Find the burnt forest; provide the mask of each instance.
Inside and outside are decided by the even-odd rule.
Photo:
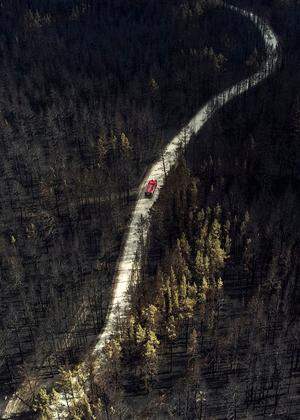
[[[139,420],[149,419],[210,420],[274,419],[297,420],[300,416],[300,2],[296,0],[1,0],[0,9],[0,419]]]

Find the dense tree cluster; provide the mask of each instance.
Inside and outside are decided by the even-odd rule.
[[[297,416],[297,407],[294,403],[299,365],[299,343],[297,339],[299,328],[298,308],[295,294],[299,293],[297,274],[299,267],[296,258],[298,233],[279,238],[283,247],[277,246],[276,223],[257,230],[249,212],[233,213],[224,201],[224,209],[215,200],[223,195],[211,195],[205,208],[201,205],[205,199],[205,182],[191,176],[183,160],[170,176],[153,213],[154,231],[145,247],[144,269],[134,276],[134,283],[130,292],[131,304],[127,314],[116,327],[116,335],[104,349],[105,358],[91,360],[93,375],[81,387],[82,397],[76,392],[80,378],[76,369],[73,373],[74,383],[71,391],[67,385],[58,388],[63,395],[68,395],[70,400],[69,414],[81,416],[89,410],[90,418],[96,418],[108,412],[110,416],[148,416],[155,409],[155,414],[181,418],[203,418],[226,415],[236,418],[245,414],[263,416],[269,414]],[[59,410],[59,404],[55,405],[56,390],[45,398],[42,390],[38,408],[44,412],[54,407]],[[267,240],[267,231],[270,245],[267,251],[259,242]],[[122,397],[124,393],[130,396],[128,404]],[[143,402],[136,396],[140,394],[147,395]],[[180,380],[172,386],[174,379],[180,376]],[[62,378],[72,374],[64,371]],[[182,182],[176,184],[178,176]]]

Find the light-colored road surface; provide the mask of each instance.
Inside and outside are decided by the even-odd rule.
[[[165,177],[176,162],[179,148],[188,144],[194,134],[197,134],[212,115],[229,101],[253,87],[269,76],[275,70],[279,60],[279,43],[277,37],[267,23],[253,14],[233,6],[226,6],[234,13],[239,13],[253,22],[263,37],[267,54],[267,58],[258,72],[221,93],[215,96],[205,104],[189,122],[169,143],[163,151],[164,162],[160,160],[153,164],[146,175],[139,188],[139,193],[128,231],[125,243],[115,272],[113,296],[105,327],[99,336],[94,349],[94,353],[100,353],[103,347],[114,331],[116,319],[124,314],[128,305],[127,292],[135,268],[138,264],[139,258],[138,253],[142,219],[144,220],[143,233],[147,234],[149,227],[149,211],[159,196],[159,191],[164,185]],[[144,197],[144,190],[148,180],[153,178],[158,180],[158,187],[152,200]],[[15,394],[6,406],[3,418],[8,418],[18,411],[19,399]],[[62,395],[60,414],[53,414],[53,418],[63,418],[67,416],[65,399]]]
[[[247,79],[237,84],[209,100],[190,121],[170,142],[166,147],[163,153],[164,161],[160,160],[154,163],[142,182],[139,189],[139,194],[132,217],[126,241],[116,271],[114,281],[114,293],[106,325],[103,331],[99,336],[94,352],[100,352],[107,340],[113,332],[116,318],[124,313],[128,304],[127,295],[127,290],[130,283],[134,268],[138,259],[138,253],[140,233],[140,227],[141,217],[146,225],[143,230],[147,232],[149,225],[149,211],[159,196],[159,191],[164,185],[165,177],[177,160],[178,148],[188,144],[194,134],[197,134],[210,117],[228,101],[241,94],[257,84],[273,72],[278,62],[278,52],[279,44],[276,36],[271,29],[264,21],[253,14],[232,6],[228,6],[233,12],[241,14],[245,16],[255,23],[263,37],[268,56],[266,61],[258,72]],[[144,197],[144,192],[148,179],[156,179],[158,182],[158,187],[152,200]]]

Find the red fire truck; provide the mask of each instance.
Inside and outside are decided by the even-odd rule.
[[[145,192],[145,196],[151,198],[153,195],[156,189],[157,185],[157,180],[152,179],[148,181]]]

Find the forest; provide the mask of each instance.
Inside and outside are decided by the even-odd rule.
[[[140,183],[150,164],[161,155],[162,148],[210,97],[257,71],[266,56],[263,41],[254,25],[216,0],[176,0],[164,2],[137,0],[8,0],[0,3],[1,178],[0,183],[0,410],[16,391],[20,397],[19,418],[55,418],[61,392],[67,398],[67,419],[123,419],[174,418],[183,419],[300,418],[299,275],[299,158],[300,114],[299,69],[300,5],[296,0],[232,1],[266,19],[279,37],[281,46],[280,66],[269,79],[223,107],[192,140],[169,175],[151,212],[150,231],[145,241],[141,236],[142,263],[127,294],[131,305],[99,358],[88,355],[104,325],[111,299],[114,273]]]

